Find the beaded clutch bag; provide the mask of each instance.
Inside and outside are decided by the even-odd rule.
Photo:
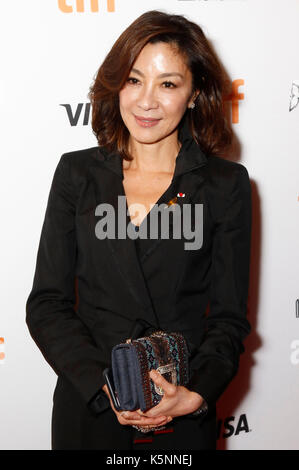
[[[125,343],[121,343],[113,347],[112,352],[112,371],[115,390],[121,409],[130,411],[139,409],[144,412],[158,404],[162,398],[164,393],[151,379],[149,375],[150,370],[155,369],[162,374],[165,379],[176,385],[187,385],[189,378],[189,350],[184,336],[178,332],[167,333],[163,331],[158,330],[147,336],[136,339],[128,339]]]

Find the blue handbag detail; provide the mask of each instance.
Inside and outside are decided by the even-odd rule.
[[[112,371],[115,390],[121,409],[132,411],[140,408],[144,412],[158,404],[162,398],[164,393],[151,379],[149,375],[150,370],[155,369],[159,371],[167,381],[176,385],[186,385],[189,381],[189,357],[190,353],[184,336],[178,332],[173,332],[169,333],[158,330],[147,336],[136,339],[128,339],[125,343],[121,343],[113,347],[112,352]]]

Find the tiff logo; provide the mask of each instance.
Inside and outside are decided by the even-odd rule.
[[[239,102],[240,100],[244,100],[244,93],[239,93],[239,87],[245,84],[243,79],[237,79],[232,82],[231,92],[230,94],[223,97],[225,103],[226,102],[231,102],[232,118],[232,123],[234,124],[239,123]]]
[[[86,4],[89,4],[91,13],[92,12],[98,12],[99,10],[99,0],[90,0],[87,2],[84,0],[68,0],[70,1],[64,0],[58,0],[58,6],[60,10],[64,13],[73,13],[74,9],[74,4],[75,6],[75,10],[80,13],[84,13],[85,11]],[[115,0],[102,0],[102,3],[106,3],[106,7],[108,12],[115,12]]]
[[[5,361],[5,351],[4,338],[2,337],[0,337],[0,364],[3,364]]]

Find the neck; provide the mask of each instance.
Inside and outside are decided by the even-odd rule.
[[[142,173],[150,173],[162,172],[169,173],[174,171],[176,158],[179,152],[181,145],[178,139],[178,131],[158,142],[148,144],[139,142],[131,136],[129,142],[129,153],[133,156],[133,160],[129,162],[124,160],[124,170],[133,170]]]

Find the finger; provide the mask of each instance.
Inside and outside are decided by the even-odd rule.
[[[147,416],[147,413],[149,412],[144,412],[139,409],[135,411],[137,412],[135,413],[138,413],[138,415],[143,416]]]
[[[150,371],[150,377],[157,386],[162,388],[164,392],[164,395],[172,395],[174,394],[176,390],[176,386],[175,385],[168,382],[160,373],[153,369],[153,370]]]
[[[144,419],[145,418],[142,418],[138,420],[133,420],[127,421],[128,424],[132,425],[145,426],[143,427],[150,426],[157,426],[163,424],[167,422],[167,417],[165,416],[160,416],[160,417]]]
[[[170,416],[166,417],[163,419],[161,416],[161,420],[158,420],[158,418],[155,422],[149,421],[144,422],[138,421],[137,425],[140,426],[148,427],[149,428],[157,426],[165,425],[169,423],[173,418]],[[136,424],[135,422],[134,424]]]
[[[140,423],[140,421],[143,417],[143,421],[144,421],[148,422],[149,420],[154,418],[157,419],[161,418],[161,419],[166,417],[165,413],[161,415],[161,412],[159,415],[151,416],[146,416],[141,414],[141,415],[136,412],[132,412],[124,410],[119,413],[121,417],[128,421],[134,421],[138,420]]]
[[[120,413],[122,417],[123,417],[128,420],[137,420],[141,418],[139,414],[138,413],[133,411],[134,412],[127,411],[125,410]]]
[[[138,415],[141,417],[151,418],[161,416],[166,416],[167,414],[164,410],[164,401],[162,405],[162,403],[163,397],[161,401],[161,402],[152,408],[145,412],[140,411],[142,410],[137,410]]]
[[[165,425],[171,421],[172,421],[173,418],[170,416],[166,417],[164,418],[166,419],[163,419],[157,423],[160,425]]]
[[[170,400],[169,396],[164,395],[159,403],[151,408],[145,412],[143,412],[139,409],[135,411],[141,416],[148,417],[167,416],[168,416],[169,412],[169,400]]]
[[[119,413],[118,415],[118,419],[120,423],[120,424],[127,425],[135,425],[143,426],[156,425],[161,425],[161,423],[167,422],[167,417],[165,416],[161,416],[153,418],[143,418],[139,417],[139,419],[128,419],[124,418],[124,416]]]
[[[150,418],[160,418],[168,416],[164,413],[160,411],[160,407],[156,406],[155,409],[155,413],[151,415],[151,410],[150,410],[146,413],[143,412],[139,409],[135,411],[131,411],[125,410],[121,411],[120,414],[124,419],[129,420],[139,420],[142,418],[144,418],[148,420]],[[156,411],[156,408],[158,408],[158,411]]]

